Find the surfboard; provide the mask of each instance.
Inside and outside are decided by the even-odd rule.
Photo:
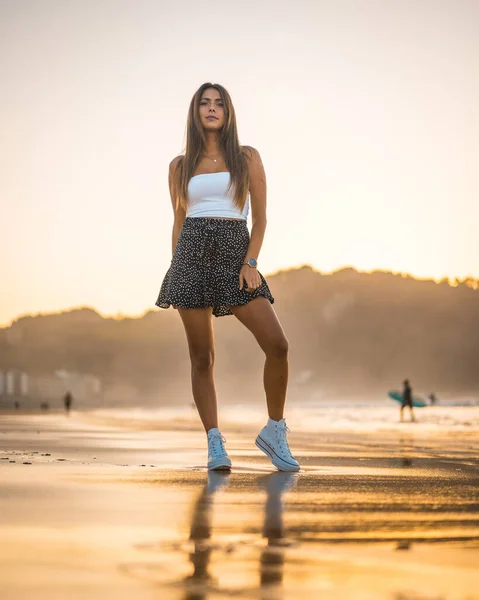
[[[402,404],[403,400],[403,395],[401,391],[393,390],[388,392],[388,396],[392,399],[401,404]],[[418,408],[427,406],[427,403],[423,399],[418,396],[413,394],[412,398],[412,402],[413,406]]]

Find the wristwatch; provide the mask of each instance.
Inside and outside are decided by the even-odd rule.
[[[257,267],[257,263],[256,259],[252,258],[248,258],[246,262],[244,264],[249,266],[253,268],[255,268]]]

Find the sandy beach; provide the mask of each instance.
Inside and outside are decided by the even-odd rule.
[[[68,417],[61,415],[0,415],[0,596],[2,600],[99,598],[172,600],[229,598],[294,599],[300,598],[422,600],[471,600],[479,598],[479,484],[477,431],[426,431],[411,425],[375,431],[330,429],[313,433],[292,426],[290,443],[303,468],[297,475],[277,472],[253,444],[257,423],[226,421],[223,425],[233,466],[231,474],[206,473],[206,440],[195,416],[163,420],[162,427],[147,427],[144,421],[117,421],[86,413],[74,413]]]

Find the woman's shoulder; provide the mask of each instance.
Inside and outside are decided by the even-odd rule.
[[[177,156],[170,162],[169,167],[170,172],[174,172],[184,159],[184,155],[181,155]]]
[[[244,155],[248,160],[252,161],[256,160],[260,157],[259,153],[257,149],[251,146],[243,145],[242,147],[241,145],[241,150]]]
[[[259,151],[255,148],[251,146],[241,146],[242,153],[246,158],[246,163],[250,174],[254,172],[260,172],[263,168],[262,160]]]
[[[256,148],[249,146],[242,146],[241,148],[243,153],[246,158],[246,162],[248,170],[251,175],[255,173],[263,173],[264,169],[261,157],[259,152]]]

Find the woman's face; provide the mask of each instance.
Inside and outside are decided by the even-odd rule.
[[[224,104],[218,90],[214,88],[206,88],[203,92],[200,102],[199,111],[200,120],[204,129],[211,131],[219,130],[224,126],[225,118]]]

